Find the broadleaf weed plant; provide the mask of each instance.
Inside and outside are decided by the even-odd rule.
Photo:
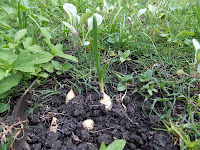
[[[56,57],[67,59],[74,62],[78,62],[77,58],[73,56],[64,53],[62,49],[64,45],[60,44],[56,44],[55,46],[50,42],[51,35],[47,29],[43,27],[40,27],[43,36],[45,37],[44,40],[48,46],[50,50],[46,50],[39,45],[34,43],[31,37],[25,37],[28,31],[27,29],[22,29],[15,33],[14,38],[10,38],[6,45],[3,46],[0,50],[0,87],[1,89],[0,94],[0,98],[3,98],[7,96],[9,90],[13,87],[19,84],[22,79],[30,79],[35,76],[39,78],[48,78],[50,73],[54,72],[55,69],[59,75],[63,73],[61,72],[68,71],[73,65],[65,60],[62,65],[60,62],[53,60]],[[5,38],[6,40],[9,38]]]

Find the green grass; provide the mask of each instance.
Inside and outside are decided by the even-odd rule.
[[[150,118],[152,113],[159,116],[161,122],[165,123],[168,132],[175,136],[179,134],[179,143],[182,148],[192,148],[200,146],[197,144],[192,147],[188,139],[189,137],[194,141],[200,139],[199,128],[199,103],[198,99],[199,81],[199,74],[193,79],[192,74],[195,53],[192,39],[195,38],[200,41],[200,32],[198,16],[198,9],[194,0],[185,0],[180,2],[175,0],[155,1],[156,0],[137,1],[138,5],[133,1],[129,0],[114,0],[116,1],[107,0],[107,4],[115,7],[105,14],[102,10],[104,5],[103,1],[75,0],[70,1],[36,0],[21,0],[21,2],[30,2],[24,7],[22,3],[20,4],[18,0],[0,0],[0,49],[7,46],[9,40],[14,38],[15,33],[21,29],[27,29],[27,33],[26,37],[31,37],[34,44],[38,44],[44,49],[48,49],[47,44],[43,41],[43,37],[40,30],[41,27],[47,27],[52,37],[50,42],[54,45],[58,44],[63,44],[63,48],[65,53],[76,56],[79,61],[73,68],[68,71],[77,82],[83,84],[88,85],[91,79],[97,80],[97,76],[96,72],[92,41],[92,32],[88,34],[87,40],[91,43],[89,46],[83,46],[77,51],[73,38],[74,38],[69,29],[62,24],[62,21],[68,21],[69,17],[62,7],[66,1],[75,5],[79,14],[83,14],[88,9],[103,16],[103,22],[98,28],[98,49],[101,56],[100,61],[103,65],[107,63],[118,65],[121,63],[118,54],[119,50],[123,51],[130,50],[130,56],[131,60],[123,64],[130,63],[138,66],[135,76],[135,78],[140,78],[143,73],[150,69],[153,71],[152,77],[138,85],[136,91],[143,95],[146,101],[153,103],[150,108],[145,107],[145,102],[143,108],[145,112]],[[157,91],[160,98],[156,99],[150,96],[147,90],[141,88],[151,82]],[[185,104],[184,112],[176,118],[175,106],[180,102]],[[26,80],[22,80],[19,85],[11,90],[10,95],[12,96],[13,91],[23,91],[23,87],[28,87]],[[140,9],[148,8],[149,3],[156,7],[156,11],[152,12],[148,10],[138,18],[137,16]],[[110,78],[117,78],[109,69],[110,76],[104,78],[104,82],[111,83]],[[175,72],[179,69],[182,69],[189,75],[177,76]],[[69,60],[59,58],[58,61],[64,64]],[[8,102],[8,96],[0,101]],[[20,43],[18,48],[12,51],[20,50],[22,43]],[[115,57],[110,55],[111,51],[115,53]],[[96,10],[96,6],[100,8],[100,12]],[[158,108],[158,103],[164,108]],[[39,78],[42,82],[47,79]],[[82,39],[83,32],[79,37]],[[51,73],[50,78],[54,77]],[[75,87],[77,85],[69,85]]]

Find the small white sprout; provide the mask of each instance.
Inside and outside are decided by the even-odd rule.
[[[94,127],[94,121],[91,119],[87,119],[82,122],[83,127],[89,130],[92,130]]]
[[[75,96],[75,94],[72,88],[68,93],[66,97],[66,102],[65,100],[66,104],[70,101],[68,100],[70,100],[74,98]]]

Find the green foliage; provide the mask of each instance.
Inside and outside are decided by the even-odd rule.
[[[156,77],[155,79],[153,76],[153,71],[149,69],[148,71],[147,69],[147,71],[143,73],[138,76],[139,80],[138,78],[138,84],[144,83],[144,85],[138,90],[142,91],[146,91],[146,89],[148,93],[151,97],[153,94],[153,92],[157,93],[158,91],[158,90],[154,88],[156,83],[157,83]]]
[[[169,119],[169,123],[165,121],[163,121],[164,124],[167,129],[165,130],[167,131],[175,136],[177,136],[177,137],[179,140],[180,145],[180,149],[199,149],[200,147],[200,139],[194,138],[196,139],[192,141],[189,134],[190,134],[187,130],[187,129],[192,128],[194,128],[194,125],[190,123],[176,125],[170,120],[172,119]],[[196,129],[197,133],[199,133],[200,134],[197,130]],[[199,134],[198,136],[200,136]]]
[[[106,147],[105,143],[103,142],[101,145],[100,149],[98,150],[123,150],[126,143],[126,141],[124,140],[117,140],[113,142]]]
[[[10,109],[10,104],[0,103],[0,113],[2,113]]]
[[[78,62],[77,58],[73,56],[66,54],[64,54],[62,50],[63,46],[60,44],[55,45],[51,44],[50,37],[51,39],[51,35],[49,32],[46,28],[41,28],[42,33],[45,38],[44,40],[47,44],[48,45],[50,50],[46,50],[40,47],[39,45],[35,44],[33,46],[33,40],[29,37],[25,37],[27,33],[27,29],[22,29],[15,33],[13,41],[10,37],[10,39],[7,45],[0,49],[0,76],[1,74],[0,81],[0,87],[1,89],[0,94],[1,98],[5,97],[6,95],[5,93],[13,87],[18,85],[23,77],[28,75],[29,77],[34,76],[46,78],[49,76],[48,73],[51,73],[55,70],[62,71],[58,73],[61,74],[63,73],[61,72],[68,71],[72,66],[73,65],[67,62],[63,65],[56,61],[52,61],[54,57],[59,57],[70,60],[71,61]],[[21,44],[22,42],[23,46]]]
[[[133,75],[126,75],[122,77],[121,75],[115,72],[113,73],[118,77],[116,78],[120,79],[120,81],[117,86],[117,90],[119,91],[123,91],[127,90],[127,84],[132,84],[133,80]]]
[[[122,51],[118,51],[118,55],[120,56],[120,62],[123,63],[125,61],[130,61],[131,59],[130,57],[129,59],[130,51],[131,50],[127,50],[123,53]]]

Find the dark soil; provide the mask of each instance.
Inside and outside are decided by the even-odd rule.
[[[113,106],[110,111],[105,109],[104,106],[99,104],[99,94],[93,89],[88,87],[86,93],[86,89],[80,92],[76,91],[77,96],[71,100],[68,104],[65,104],[65,95],[70,89],[67,87],[63,87],[58,91],[62,94],[57,94],[49,96],[45,94],[41,96],[37,99],[39,103],[47,101],[35,109],[33,114],[29,114],[30,136],[29,144],[32,150],[44,150],[48,149],[55,150],[98,150],[103,141],[107,145],[117,139],[125,139],[126,143],[125,150],[176,150],[180,148],[177,146],[173,146],[173,142],[169,134],[166,132],[153,129],[158,127],[156,122],[153,123],[143,112],[141,106],[143,104],[144,98],[137,94],[132,95],[128,92],[123,101],[123,104],[118,102],[120,95],[111,87],[108,94],[113,98]],[[87,130],[82,127],[82,122],[86,119],[90,119],[94,120],[95,126],[93,130]],[[51,122],[52,116],[57,117],[59,125],[56,133],[52,133],[49,129]],[[54,90],[55,85],[52,85],[51,89],[49,84],[48,87],[42,87],[41,90]],[[93,84],[94,87],[98,88],[98,84]],[[34,98],[36,98],[39,93],[36,92]],[[154,120],[159,120],[155,115]],[[31,106],[33,106],[33,101]]]

